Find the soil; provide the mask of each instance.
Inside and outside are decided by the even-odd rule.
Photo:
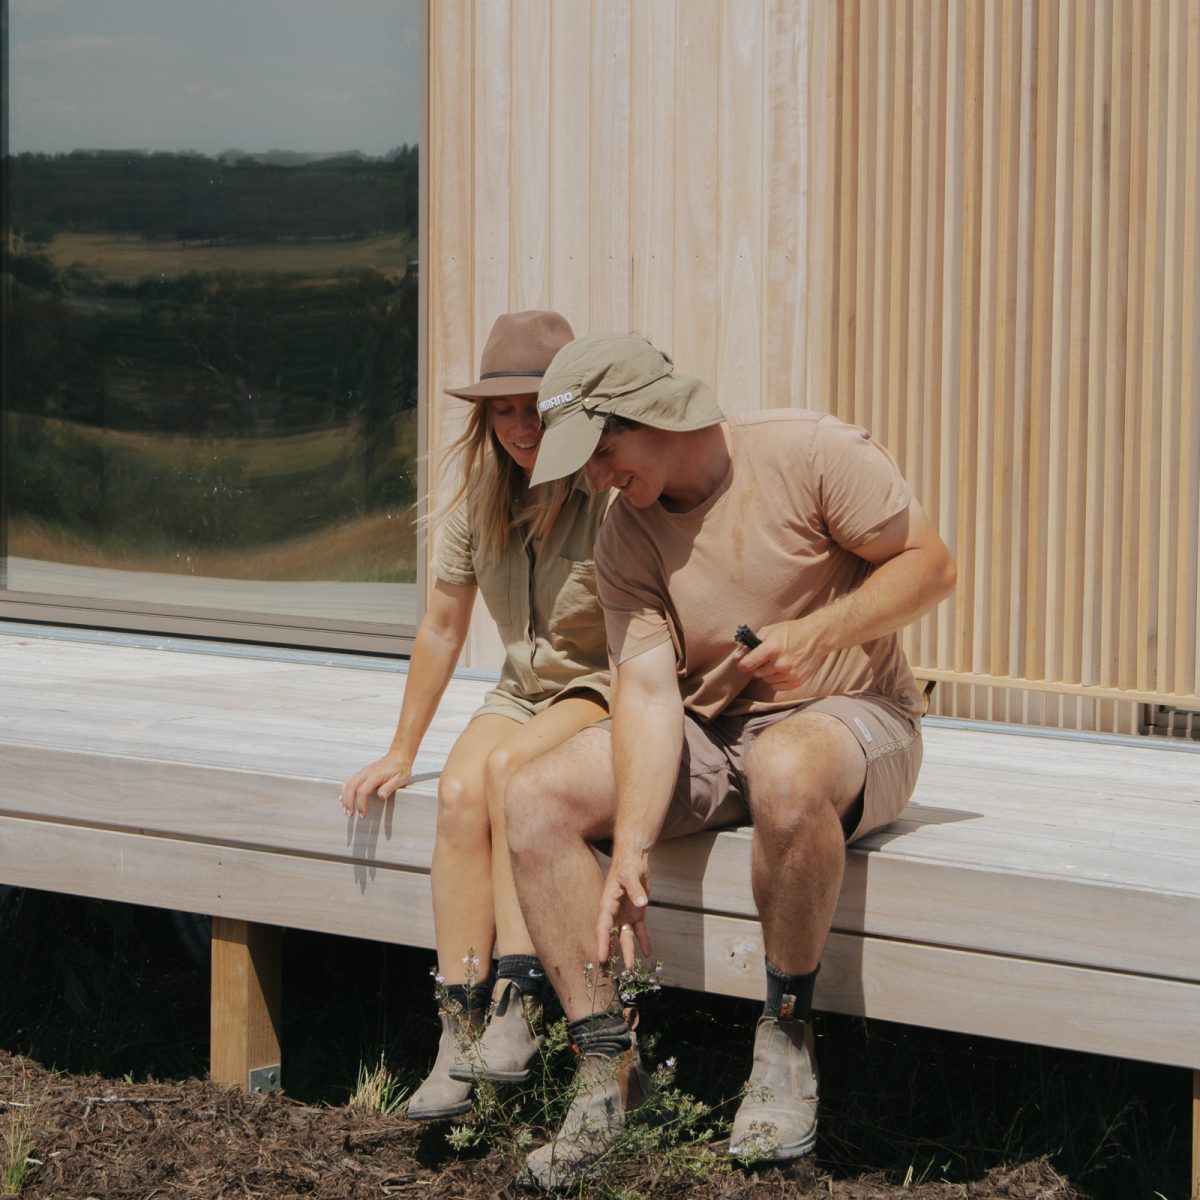
[[[98,1076],[60,1074],[0,1049],[0,1173],[9,1159],[14,1128],[25,1127],[30,1161],[18,1194],[22,1200],[83,1200],[98,1198],[219,1200],[304,1197],[325,1200],[396,1197],[523,1197],[533,1195],[518,1182],[518,1163],[502,1151],[460,1153],[447,1145],[444,1128],[342,1108],[308,1106],[278,1094],[253,1096],[203,1080],[134,1084]],[[653,1162],[626,1165],[609,1184],[630,1196],[762,1200],[781,1197],[852,1200],[1083,1200],[1043,1158],[993,1170],[977,1182],[895,1185],[877,1176],[834,1178],[808,1160],[786,1167],[739,1168],[701,1178],[665,1178]]]

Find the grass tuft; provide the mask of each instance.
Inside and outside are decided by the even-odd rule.
[[[360,1063],[355,1087],[348,1102],[352,1110],[389,1116],[399,1108],[408,1094],[408,1090],[387,1065],[384,1055],[381,1051],[378,1060],[373,1067]]]
[[[39,1101],[30,1100],[28,1075],[20,1061],[14,1060],[14,1076],[11,1095],[17,1098],[0,1103],[0,1197],[14,1197],[19,1195],[24,1185],[29,1166],[37,1162],[31,1157],[34,1146],[32,1133]]]

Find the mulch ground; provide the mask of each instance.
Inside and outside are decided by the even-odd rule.
[[[195,1198],[199,1200],[306,1197],[321,1200],[396,1197],[527,1197],[533,1194],[518,1183],[518,1164],[500,1150],[476,1157],[460,1155],[446,1144],[443,1129],[344,1108],[306,1106],[279,1094],[253,1096],[205,1081],[130,1084],[120,1080],[53,1073],[34,1062],[0,1051],[0,1169],[8,1159],[15,1129],[25,1128],[30,1162],[18,1194],[24,1200],[81,1200]],[[871,1200],[1082,1200],[1044,1160],[999,1169],[972,1183],[895,1186],[875,1177],[835,1179],[806,1161],[787,1168],[738,1169],[708,1178],[666,1179],[651,1163],[621,1168],[619,1183],[631,1196],[761,1200],[777,1197]]]

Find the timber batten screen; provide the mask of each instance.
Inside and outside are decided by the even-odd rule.
[[[841,125],[854,124],[856,136],[823,165],[839,213],[832,237],[840,261],[854,264],[853,288],[830,272],[814,281],[829,299],[829,353],[822,367],[840,414],[871,426],[891,445],[954,548],[960,567],[957,596],[908,638],[913,657],[931,677],[1142,703],[1160,697],[1195,706],[1200,356],[1200,267],[1196,257],[1200,6],[1194,3],[927,5],[820,8],[826,53],[810,60],[829,75]]]
[[[430,308],[431,441],[444,445],[457,420],[435,391],[468,371],[497,312],[528,307],[558,307],[578,330],[637,329],[671,351],[680,368],[707,378],[730,410],[794,404],[827,410],[870,427],[892,450],[960,562],[958,593],[905,637],[915,667],[938,679],[937,710],[998,719],[1131,730],[1144,700],[1197,707],[1197,615],[1200,488],[1200,193],[1200,0],[866,4],[851,0],[692,4],[680,1],[620,6],[539,3],[435,6],[431,14],[431,259],[438,283]]]

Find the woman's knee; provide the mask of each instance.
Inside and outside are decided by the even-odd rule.
[[[484,766],[484,784],[487,804],[496,819],[503,819],[505,796],[510,779],[525,759],[508,746],[502,745],[492,750],[488,756]]]
[[[437,820],[438,837],[453,841],[476,840],[489,834],[490,822],[482,780],[456,772],[445,773],[439,778]]]

